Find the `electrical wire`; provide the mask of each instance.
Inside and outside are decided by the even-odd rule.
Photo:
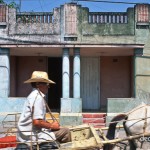
[[[127,4],[125,3],[129,4],[133,4],[144,3],[142,2],[131,2],[121,1],[117,1],[103,0],[70,0],[71,3],[71,1],[74,2],[85,1],[89,2],[87,1],[91,2],[89,1],[94,2],[103,2],[106,3],[104,2],[109,3],[122,3]],[[3,0],[6,1],[12,1],[10,2],[15,1],[21,1],[19,0]],[[24,1],[38,1],[36,0],[21,0]],[[70,1],[68,0],[63,0],[66,1]],[[50,0],[46,0],[48,1]]]
[[[127,5],[131,4],[129,5],[133,4],[131,5],[142,4],[148,4],[148,2],[131,2],[121,1],[117,1],[103,0],[72,0],[72,2],[77,2],[75,3],[82,2],[85,4],[87,3],[85,2],[94,2],[98,3],[96,2],[103,3],[108,3],[123,4],[129,4]],[[43,6],[44,8],[48,6],[47,4],[44,4],[44,0],[43,1],[43,5],[40,0],[39,1],[40,3],[40,7],[36,7],[37,9],[40,8],[43,10]],[[29,1],[27,2],[36,1],[38,0],[13,0],[13,2],[19,1],[19,2],[23,1],[21,2],[26,2]],[[5,2],[8,1],[6,2],[10,1],[9,2],[11,1],[12,3],[12,0],[5,0]],[[69,1],[67,0],[62,1],[65,3]],[[53,1],[59,3],[61,2],[59,1]],[[50,4],[52,4],[52,1],[49,1]]]
[[[42,44],[43,43],[43,44],[46,44],[47,42],[37,42],[37,41],[29,41],[27,40],[27,41],[24,41],[24,40],[17,40],[17,39],[8,39],[13,41],[14,40],[14,41],[18,41],[20,44],[22,43],[23,44],[24,43],[25,44],[26,43],[27,44],[28,43],[29,44],[29,43],[33,43],[33,44]],[[96,0],[85,0],[86,1],[98,2]],[[7,40],[7,38],[0,37],[0,39]],[[79,22],[82,21],[79,18],[76,19],[79,21]],[[98,41],[98,39],[94,36],[95,40]],[[78,1],[84,1],[84,0],[78,0]],[[88,31],[83,31],[87,33]],[[41,5],[41,7],[43,10],[42,5]],[[80,42],[84,42],[81,40]],[[60,45],[61,43],[59,43]],[[79,43],[82,44],[82,43]],[[40,2],[40,0],[39,1]],[[22,42],[20,43],[20,42]],[[44,1],[43,1],[44,2]],[[101,1],[102,2],[102,1]],[[106,1],[105,1],[106,2]],[[107,2],[108,2],[108,1]],[[40,3],[41,4],[41,3]],[[57,44],[58,44],[58,43]],[[106,43],[105,44],[106,44]]]
[[[149,3],[137,2],[139,3],[134,2],[130,2],[118,1],[112,1],[104,0],[106,1],[98,0],[76,0],[79,1],[92,2],[97,2],[108,3],[112,3],[125,4],[134,4],[132,5],[141,4],[147,4]]]
[[[44,12],[43,6],[42,5],[41,0],[39,0],[39,3],[42,11]],[[44,1],[43,2],[44,4]]]
[[[149,4],[149,2],[131,2],[121,1],[117,1],[103,0],[72,0],[73,3],[74,2],[95,2],[108,3],[112,3],[125,4],[135,4],[133,5],[138,4]],[[16,1],[21,1],[19,0],[3,0],[6,2],[13,2],[11,1],[15,2]],[[25,1],[38,1],[36,0],[22,0],[22,2]],[[67,0],[64,1],[66,2]],[[48,1],[49,0],[47,0],[47,1]],[[70,1],[71,1],[71,0],[70,0]]]

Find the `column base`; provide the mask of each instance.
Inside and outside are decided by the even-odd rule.
[[[80,98],[61,98],[61,113],[81,113],[82,111],[82,99]]]
[[[82,113],[61,113],[60,116],[60,125],[63,126],[74,126],[83,124],[83,120]]]
[[[61,98],[61,107],[60,120],[60,124],[63,126],[72,126],[81,125],[83,123],[82,114],[82,102],[81,98]]]

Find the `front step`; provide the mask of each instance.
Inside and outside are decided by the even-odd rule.
[[[106,113],[85,113],[81,114],[83,115],[83,122],[84,124],[88,124],[94,126],[96,128],[101,128],[106,126]]]
[[[53,120],[50,114],[48,113],[46,113],[46,120],[51,123],[53,122]],[[52,114],[56,119],[59,123],[59,113],[55,112],[52,112]]]
[[[88,124],[94,126],[96,128],[101,128],[106,126],[106,113],[82,113],[83,119],[83,124]],[[53,122],[53,121],[50,114],[48,113],[46,113],[46,120],[51,123]],[[55,112],[52,112],[52,114],[58,121],[59,123],[59,113]]]

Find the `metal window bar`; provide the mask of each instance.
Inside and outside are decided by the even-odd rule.
[[[96,15],[96,18],[98,24],[99,22],[99,15]]]
[[[105,15],[104,18],[104,23],[107,23],[107,15]]]
[[[53,23],[53,19],[54,21],[53,17],[53,13],[18,13],[16,16],[17,20],[15,21],[18,23]]]
[[[127,13],[122,12],[114,13],[107,12],[101,13],[95,13],[91,12],[90,14],[89,12],[88,22],[91,23],[97,23],[101,24],[106,23],[115,23],[119,24],[128,23],[128,20]]]
[[[122,23],[122,17],[123,16],[119,15],[119,23]]]

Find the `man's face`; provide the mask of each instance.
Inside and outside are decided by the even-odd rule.
[[[37,89],[38,87],[40,91],[45,94],[48,92],[49,84],[47,83],[38,83],[37,85]]]

